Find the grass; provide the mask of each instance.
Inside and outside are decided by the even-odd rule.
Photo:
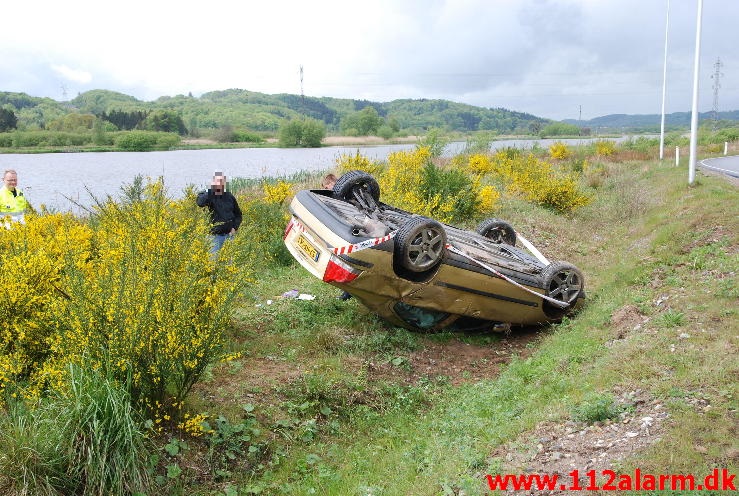
[[[504,199],[496,216],[508,220],[552,260],[570,260],[584,271],[588,296],[587,306],[575,317],[535,331],[514,329],[511,335],[444,333],[429,336],[387,326],[355,300],[338,301],[339,290],[314,278],[296,264],[266,266],[238,298],[228,338],[228,351],[241,353],[238,359],[209,368],[188,398],[184,411],[208,419],[196,438],[172,428],[157,438],[155,491],[165,494],[222,495],[252,494],[390,495],[487,494],[483,475],[506,472],[505,461],[492,453],[504,443],[524,452],[531,447],[515,444],[543,422],[599,422],[622,413],[614,400],[617,392],[639,390],[663,403],[670,416],[660,443],[620,463],[621,469],[637,468],[654,473],[707,473],[716,466],[737,471],[736,425],[738,369],[735,357],[739,324],[737,272],[739,268],[739,221],[732,206],[737,204],[737,188],[719,177],[703,176],[690,188],[682,170],[655,161],[620,161],[599,163],[593,204],[565,216],[515,199]],[[8,415],[0,432],[0,470],[16,481],[30,480],[11,463],[23,456],[35,481],[8,487],[8,478],[0,478],[0,491],[24,495],[22,487],[33,487],[38,494],[54,494],[53,479],[66,470],[53,439],[23,423],[34,417]],[[125,413],[95,400],[95,408],[65,406],[58,417],[79,419],[76,439],[87,439],[98,419],[127,418]],[[280,297],[292,288],[316,296],[312,302]],[[124,460],[113,460],[114,467],[142,461],[126,450]],[[103,466],[92,466],[93,481],[106,479]],[[625,309],[639,321],[619,321]],[[307,176],[291,180],[313,183],[318,177]],[[246,181],[239,188],[255,188],[258,184]],[[497,361],[500,367],[484,369],[486,363]],[[138,438],[129,428],[129,446]],[[23,455],[17,446],[32,446]],[[107,446],[106,439],[89,447]]]
[[[285,366],[302,372],[287,386],[275,385],[267,397],[283,406],[271,412],[285,411],[297,427],[312,420],[310,435],[292,434],[289,442],[280,441],[282,455],[261,474],[240,481],[242,490],[272,494],[452,494],[461,489],[468,494],[483,494],[482,475],[501,469],[501,461],[489,455],[497,445],[513,440],[542,421],[566,421],[573,415],[587,423],[613,417],[621,411],[612,402],[614,390],[641,389],[666,402],[671,414],[670,429],[659,444],[625,463],[659,472],[699,471],[718,466],[735,468],[736,364],[725,359],[736,348],[737,311],[731,308],[736,295],[738,221],[725,205],[736,200],[736,189],[719,178],[704,177],[690,189],[680,171],[654,162],[610,163],[594,204],[566,217],[509,199],[499,216],[510,221],[553,258],[567,259],[581,266],[587,276],[589,303],[576,318],[540,332],[540,339],[528,357],[514,358],[498,377],[452,385],[435,369],[430,375],[401,373],[411,353],[450,339],[486,347],[492,352],[500,347],[499,338],[485,340],[477,336],[424,336],[386,328],[355,302],[336,302],[335,291],[290,266],[251,290],[263,299],[295,287],[317,295],[316,305],[301,306],[289,301],[242,311],[239,327],[248,330],[251,356],[275,353]],[[640,310],[647,322],[609,347],[616,331],[612,315],[629,304]],[[369,364],[384,361],[400,374],[369,380]],[[709,413],[696,412],[687,401],[698,394],[713,406]],[[696,453],[694,446],[706,446],[706,453]]]
[[[64,394],[45,399],[43,403],[32,411],[28,411],[23,403],[12,401],[8,416],[3,416],[0,431],[0,488],[3,494],[16,495],[106,494],[115,495],[133,494],[146,488],[148,483],[148,449],[139,419],[132,410],[130,398],[117,384],[93,371],[73,367],[71,373],[70,390]]]

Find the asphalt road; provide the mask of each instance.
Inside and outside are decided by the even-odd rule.
[[[735,177],[739,178],[739,156],[726,156],[728,157],[713,158],[701,160],[698,164],[701,167]]]

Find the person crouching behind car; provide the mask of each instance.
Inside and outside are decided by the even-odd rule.
[[[215,254],[219,251],[227,239],[231,239],[238,229],[242,221],[242,214],[237,201],[233,194],[226,190],[226,176],[221,172],[215,172],[210,188],[204,191],[200,192],[197,196],[196,202],[199,207],[208,207],[212,223],[211,232],[213,244],[210,253]]]
[[[324,177],[322,181],[322,185],[323,189],[332,190],[337,180],[337,178],[334,174],[330,173]],[[341,291],[343,292],[336,298],[342,301],[345,301],[351,298],[353,296],[351,294],[345,291]]]
[[[337,180],[337,178],[334,174],[330,173],[324,177],[322,181],[322,185],[323,189],[332,190]]]

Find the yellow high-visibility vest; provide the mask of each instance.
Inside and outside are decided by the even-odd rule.
[[[23,213],[27,209],[28,204],[22,192],[18,189],[16,189],[16,195],[4,186],[0,187],[0,215],[7,214]]]

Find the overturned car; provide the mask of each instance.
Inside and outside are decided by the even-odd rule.
[[[337,180],[332,190],[303,190],[297,193],[289,206],[292,217],[285,230],[284,241],[291,254],[313,275],[346,291],[375,313],[395,325],[422,331],[503,329],[513,325],[539,324],[558,321],[578,308],[585,296],[583,276],[578,268],[566,262],[550,262],[506,222],[496,219],[483,220],[475,232],[440,223],[432,219],[407,212],[380,202],[380,186],[371,175],[361,171],[350,171]],[[524,245],[528,251],[518,247],[517,243]]]

